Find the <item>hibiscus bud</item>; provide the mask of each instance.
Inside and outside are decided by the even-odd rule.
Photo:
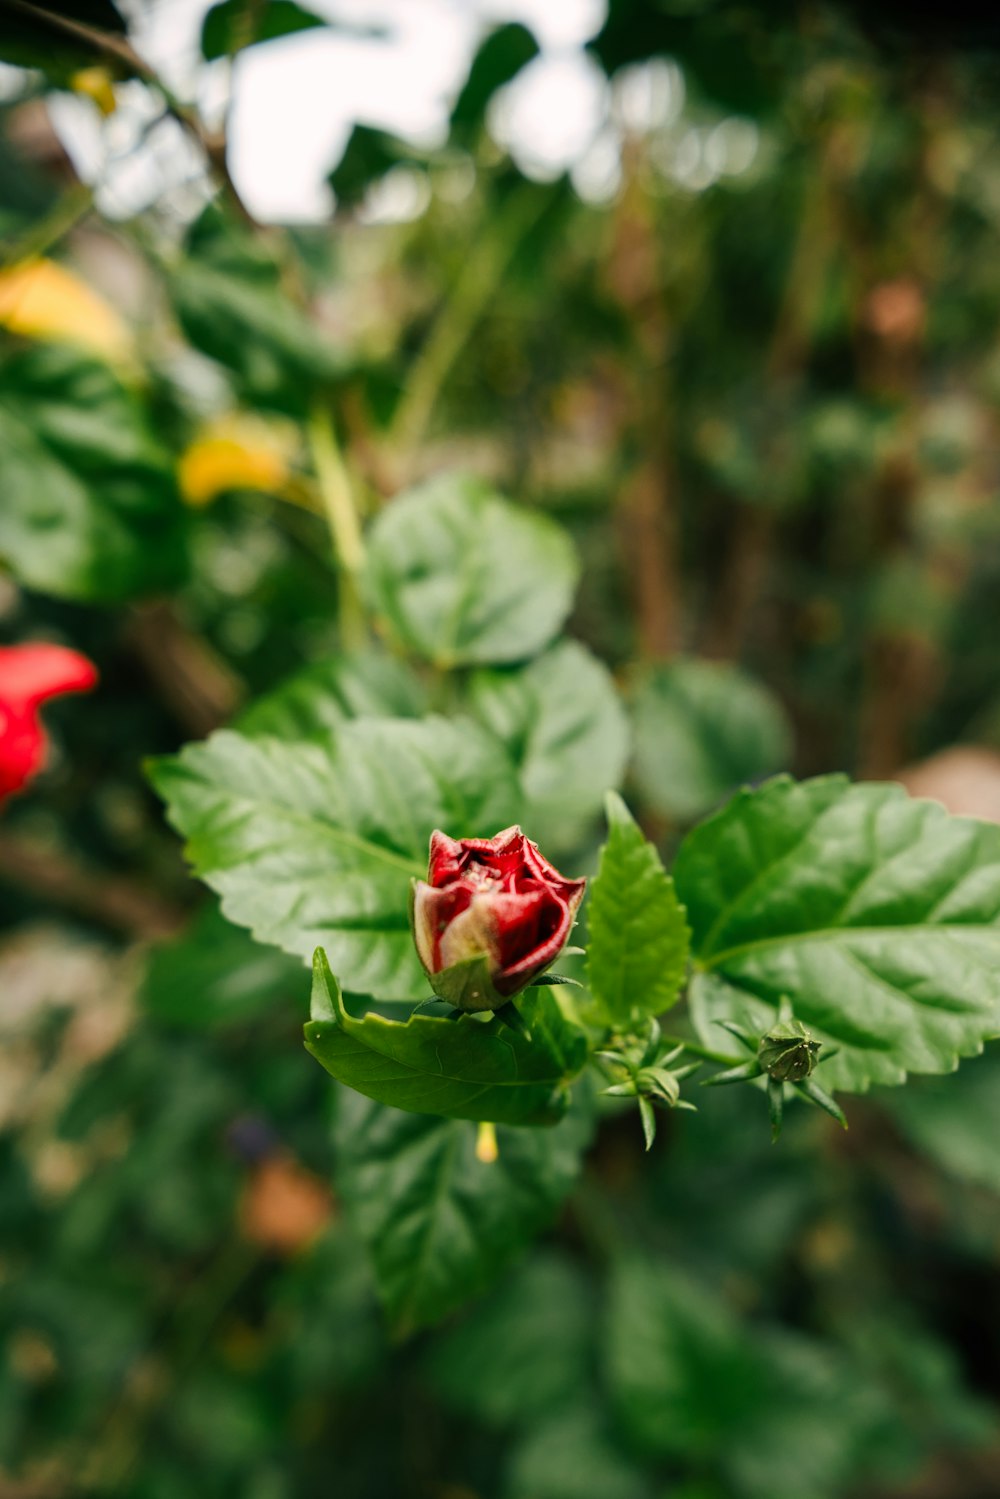
[[[453,839],[438,830],[431,835],[428,881],[415,881],[411,914],[416,949],[436,995],[464,1010],[497,1010],[544,972],[566,945],[587,881],[566,879],[541,856],[536,845],[515,825],[488,839]]]
[[[0,801],[23,788],[45,763],[46,738],[38,716],[40,705],[50,698],[64,693],[90,690],[97,681],[96,669],[84,656],[60,646],[38,643],[0,649]]]
[[[773,1081],[798,1083],[809,1076],[815,1067],[821,1046],[799,1022],[793,1020],[775,1025],[760,1041],[758,1051],[758,1063]]]

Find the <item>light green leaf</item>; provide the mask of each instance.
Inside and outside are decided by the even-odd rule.
[[[69,348],[42,344],[18,353],[0,362],[0,557],[27,586],[59,596],[88,601],[115,601],[174,586],[185,572],[184,518],[167,457],[152,438],[140,406],[107,366]]]
[[[569,1102],[567,1085],[584,1067],[588,1054],[585,1033],[566,1019],[548,990],[521,995],[516,1004],[530,1029],[530,1039],[495,1018],[483,1022],[467,1013],[454,1018],[413,1013],[404,1023],[369,1012],[358,1019],[347,1010],[337,981],[321,948],[314,957],[311,1017],[305,1028],[305,1046],[335,1079],[378,1102],[409,1111],[453,1118],[519,1125],[556,1123],[564,1114]]]
[[[426,999],[429,987],[412,944],[408,915],[410,880],[426,873],[429,834],[437,827],[454,836],[489,836],[518,819],[519,795],[513,771],[500,745],[475,725],[441,720],[362,719],[331,732],[326,742],[285,743],[223,731],[173,757],[154,761],[149,774],[167,803],[169,820],[187,840],[187,852],[197,874],[221,895],[224,913],[257,937],[310,960],[316,946],[325,945],[347,989],[386,1000]]]
[[[344,654],[307,666],[253,703],[238,719],[235,728],[250,737],[272,736],[286,741],[308,739],[326,740],[331,732],[347,721],[363,717],[418,718],[426,711],[426,695],[420,682],[403,663],[390,656],[373,651],[361,651]]]
[[[693,997],[693,1012],[704,1035],[731,1050],[715,1021],[732,1018],[759,1030],[771,1023],[782,994],[817,1039],[839,1047],[839,1054],[819,1066],[817,1079],[824,1087],[864,1092],[871,1083],[900,1083],[908,1072],[946,1073],[1000,1031],[1000,827],[950,815],[937,803],[911,800],[899,785],[851,785],[841,776],[830,776],[799,783],[782,776],[753,792],[743,792],[684,839],[674,870],[678,892],[687,907],[701,979]]]
[[[579,846],[601,806],[605,792],[621,783],[628,751],[628,723],[609,672],[589,651],[575,641],[562,641],[526,667],[477,671],[469,683],[469,701],[475,716],[503,740],[519,772],[525,798],[525,827],[543,849],[567,849]]]
[[[266,1012],[281,1008],[291,1017],[304,1008],[304,976],[299,961],[273,948],[258,945],[248,933],[224,919],[213,902],[205,906],[182,937],[153,949],[139,995],[140,1002],[150,1014],[170,1024],[195,1029],[213,1029],[245,1023]]]
[[[686,971],[690,938],[684,911],[654,846],[645,839],[619,796],[611,792],[607,799],[609,835],[601,856],[598,873],[591,886],[588,914],[589,943],[587,965],[589,987],[602,1018],[619,1030],[644,1017],[660,1014],[675,1003]]]
[[[524,660],[538,652],[552,639],[569,612],[579,570],[573,546],[565,532],[547,517],[509,503],[476,479],[449,475],[432,480],[389,504],[377,518],[370,532],[368,587],[371,603],[394,640],[443,668]]]
[[[517,1253],[549,1222],[576,1179],[593,1127],[591,1099],[580,1091],[564,1121],[549,1130],[497,1129],[498,1159],[485,1163],[476,1158],[476,1124],[390,1110],[347,1090],[338,1097],[335,1130],[336,1160],[335,1185],[373,1259],[379,1293],[396,1328],[404,1332],[437,1321],[494,1282]]]
[[[791,752],[791,732],[782,707],[763,685],[734,665],[689,659],[651,669],[637,684],[633,711],[636,742],[636,773],[639,787],[652,806],[668,816],[688,823],[710,810],[737,786],[786,767]]]

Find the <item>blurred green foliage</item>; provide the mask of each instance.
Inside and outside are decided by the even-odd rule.
[[[350,748],[352,807],[362,819],[380,757],[359,718],[442,710],[479,719],[484,739],[441,725],[429,759],[453,766],[498,735],[515,765],[485,778],[494,806],[529,803],[559,853],[592,870],[601,792],[626,770],[626,723],[602,660],[623,688],[634,746],[629,797],[664,849],[738,782],[784,768],[890,777],[909,761],[975,742],[983,811],[995,804],[1000,721],[996,231],[1000,208],[994,53],[917,11],[871,20],[863,7],[615,0],[590,52],[610,77],[606,118],[620,178],[580,196],[570,181],[532,182],[490,136],[490,100],[535,57],[536,39],[515,23],[484,37],[439,149],[421,150],[360,124],[330,178],[339,199],[333,227],[286,232],[247,224],[224,173],[211,208],[178,225],[168,209],[109,226],[19,125],[19,114],[89,65],[134,74],[133,64],[59,24],[68,14],[121,40],[124,24],[112,5],[7,7],[0,21],[0,57],[41,70],[2,109],[3,254],[89,267],[122,254],[134,279],[128,357],[110,361],[0,303],[0,637],[65,637],[101,665],[100,698],[52,707],[53,762],[36,795],[5,807],[0,839],[0,1327],[0,1492],[287,1499],[328,1490],[369,1499],[835,1499],[846,1495],[994,1496],[1000,1471],[1000,1187],[992,1147],[1000,1069],[994,1054],[857,1105],[847,1137],[797,1107],[772,1151],[751,1090],[708,1090],[695,1117],[670,1115],[648,1159],[633,1117],[581,1101],[552,1133],[500,1129],[497,1162],[484,1161],[475,1125],[395,1112],[338,1088],[300,1047],[306,971],[197,902],[139,763],[235,718],[243,770],[217,750],[197,811],[218,841],[269,836],[259,813],[226,821],[235,790],[260,786],[275,737],[309,762],[331,729]],[[382,508],[383,497],[446,466],[480,474],[483,511],[520,499],[517,575],[502,570],[508,531],[463,536],[429,504]],[[235,409],[280,433],[282,476],[254,486],[223,464],[212,504],[184,505],[185,475],[232,452],[198,445]],[[315,23],[302,6],[239,7],[226,0],[205,23],[207,58]],[[272,935],[288,915],[287,855],[240,870],[224,895]],[[330,570],[328,525],[346,481],[373,525],[369,571]],[[369,225],[355,214],[380,181],[401,170],[428,188],[427,210],[405,224]],[[362,599],[374,600],[389,642],[419,659],[343,649]],[[574,563],[551,519],[569,529],[583,562],[570,643],[548,646],[570,608]],[[319,809],[338,790],[303,778],[283,786],[293,824],[304,787]],[[397,970],[417,977],[405,932],[393,931]],[[332,417],[333,454],[316,441],[316,412]],[[168,114],[180,102],[142,82]]]

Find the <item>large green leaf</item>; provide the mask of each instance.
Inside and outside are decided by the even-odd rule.
[[[477,717],[504,741],[518,769],[525,798],[525,827],[545,850],[578,847],[601,806],[605,792],[620,785],[628,752],[627,722],[609,671],[578,642],[563,641],[525,667],[477,671],[469,683],[470,706]]]
[[[318,948],[314,961],[311,1017],[305,1028],[305,1046],[338,1081],[379,1102],[413,1112],[515,1125],[556,1123],[565,1113],[569,1100],[567,1085],[584,1067],[588,1055],[585,1033],[565,1019],[548,990],[519,998],[518,1007],[530,1030],[530,1037],[494,1018],[484,1022],[467,1013],[454,1018],[415,1013],[402,1023],[370,1012],[359,1018],[349,1012],[323,950]]]
[[[745,1499],[835,1499],[867,1454],[867,1444],[883,1415],[884,1399],[877,1387],[861,1378],[835,1350],[775,1326],[744,1324],[727,1305],[717,1287],[710,1288],[666,1265],[630,1259],[615,1268],[608,1322],[608,1372],[623,1424],[635,1442],[652,1455],[691,1461]]]
[[[177,585],[185,569],[184,518],[167,457],[153,439],[140,406],[107,366],[76,351],[56,345],[38,345],[0,362],[0,557],[27,586],[74,600],[115,601]]]
[[[390,656],[372,651],[359,651],[340,655],[305,667],[258,700],[242,713],[236,725],[240,732],[253,737],[268,735],[284,740],[325,739],[344,722],[361,717],[418,717],[426,711],[426,694],[420,682],[405,664]]]
[[[568,535],[547,517],[511,504],[476,479],[449,475],[434,479],[394,501],[379,515],[370,533],[368,584],[372,604],[391,635],[402,645],[442,667],[520,661],[533,655],[549,643],[569,612],[579,567]]]
[[[168,272],[167,281],[175,313],[186,336],[195,347],[228,368],[239,393],[249,403],[301,416],[321,393],[345,371],[344,357],[330,336],[323,333],[290,296],[283,285],[281,265],[257,242],[211,207],[197,223],[189,239],[185,256]]]
[[[514,774],[501,746],[475,725],[439,720],[362,719],[331,732],[326,743],[288,743],[223,731],[151,766],[152,781],[168,803],[170,821],[188,839],[187,851],[197,873],[222,896],[224,914],[259,937],[309,960],[317,945],[325,946],[347,989],[387,1000],[425,999],[429,988],[413,947],[408,918],[410,880],[425,873],[430,832],[439,827],[454,836],[487,836],[518,819],[519,795]]]
[[[189,928],[178,940],[161,945],[152,952],[140,992],[140,1002],[150,1013],[172,1025],[198,1029],[211,1029],[240,1024],[282,1006],[291,1017],[302,1011],[304,999],[304,976],[297,960],[271,947],[259,946],[248,933],[223,918],[214,903],[206,905]]]
[[[645,1016],[656,1016],[675,1003],[686,972],[690,940],[685,914],[655,847],[646,840],[619,796],[611,792],[607,798],[609,834],[601,855],[598,873],[591,886],[588,919],[589,940],[587,962],[588,980],[596,1006],[607,1023],[621,1029]]]
[[[337,1152],[336,1187],[373,1258],[379,1292],[394,1323],[403,1332],[438,1320],[495,1281],[512,1259],[550,1219],[574,1183],[592,1128],[592,1102],[581,1090],[565,1119],[551,1130],[497,1129],[498,1158],[486,1163],[476,1155],[477,1127],[472,1123],[390,1110],[346,1090],[338,1099],[335,1132]]]
[[[690,660],[652,668],[638,682],[634,702],[637,778],[641,790],[654,808],[685,823],[709,811],[737,786],[786,767],[791,745],[790,729],[781,706],[763,685],[734,665]]]
[[[913,800],[898,785],[852,785],[838,775],[797,783],[784,776],[738,796],[687,836],[673,870],[679,895],[687,907],[701,977],[693,999],[699,1025],[722,1043],[726,1032],[714,1031],[710,1022],[731,1017],[764,1029],[783,995],[790,998],[795,1016],[841,1052],[820,1067],[825,1085],[862,1092],[872,1083],[900,1083],[908,1072],[945,1073],[1000,1031],[1000,827],[950,815],[937,803]]]

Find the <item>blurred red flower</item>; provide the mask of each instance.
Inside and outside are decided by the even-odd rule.
[[[42,769],[48,744],[39,717],[39,709],[46,700],[64,693],[90,690],[97,682],[97,670],[88,659],[75,651],[53,644],[34,643],[0,649],[0,802],[20,790]]]

